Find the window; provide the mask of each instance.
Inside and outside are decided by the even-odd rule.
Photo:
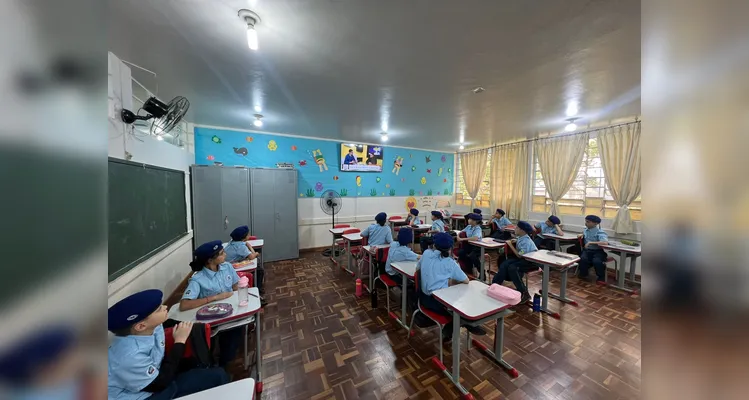
[[[483,180],[476,199],[475,204],[476,207],[490,207],[490,176],[492,152],[490,148],[487,157],[487,165]],[[472,200],[467,191],[463,180],[460,159],[460,155],[457,156],[457,165],[456,170],[457,174],[456,185],[456,204],[461,205],[470,206]]]
[[[576,178],[570,190],[560,199],[559,204],[560,213],[564,215],[579,215],[596,214],[609,219],[613,218],[619,208],[613,200],[605,181],[597,140],[593,137],[589,142]],[[551,204],[540,169],[537,157],[535,158],[532,205],[532,211],[537,212],[550,213]],[[630,206],[630,214],[633,220],[641,221],[641,200],[639,196]]]

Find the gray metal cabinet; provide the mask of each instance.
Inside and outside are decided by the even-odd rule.
[[[265,240],[263,252],[264,259],[269,261],[298,258],[298,238],[297,193],[297,170],[253,168],[250,176],[252,199],[251,211],[252,215],[252,230],[253,234]]]
[[[196,247],[206,242],[214,240],[229,241],[231,231],[235,228],[242,225],[250,225],[250,199],[249,168],[228,168],[216,166],[192,166],[191,170],[192,182],[192,207],[194,234],[194,243]]]

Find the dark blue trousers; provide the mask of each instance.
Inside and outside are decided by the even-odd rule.
[[[605,251],[599,248],[600,249],[584,249],[580,256],[578,277],[584,278],[588,276],[588,271],[591,266],[595,269],[598,281],[606,281],[606,267],[605,262],[607,258]]]
[[[519,258],[509,258],[500,264],[498,271],[491,282],[501,285],[505,280],[511,280],[520,293],[524,293],[528,291],[522,279],[523,275],[527,272],[537,269],[537,267],[525,259]]]
[[[195,393],[229,383],[230,380],[228,375],[223,368],[195,368],[179,374],[169,387],[164,390],[149,397],[149,400],[169,400]]]
[[[537,236],[533,240],[536,245],[537,248],[544,248],[548,250],[556,250],[555,247],[556,244],[554,239],[550,239],[542,238]]]

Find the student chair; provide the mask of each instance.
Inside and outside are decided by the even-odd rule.
[[[165,341],[165,351],[167,355],[174,344],[174,340],[173,333],[174,327],[164,329]],[[182,358],[187,359],[192,358],[194,354],[193,352],[192,345],[190,339],[186,343],[184,352]],[[210,341],[211,337],[211,328],[210,324],[206,323],[204,324],[205,330],[205,335],[207,342],[209,349],[211,345]]]
[[[249,236],[248,240],[257,240],[257,237],[255,236]]]
[[[417,269],[414,279],[415,285],[415,290],[417,301],[417,306],[413,313],[409,327],[409,336],[411,337],[415,335],[415,331],[413,329],[413,325],[417,314],[421,313],[436,324],[438,329],[439,343],[438,341],[439,351],[439,359],[440,363],[443,363],[442,331],[445,325],[446,325],[450,322],[451,318],[437,313],[428,309],[422,308],[420,304],[420,295],[421,291],[420,287],[421,275],[421,270]],[[441,370],[443,367],[438,365]]]
[[[391,288],[400,286],[383,270],[379,267],[384,264],[388,257],[390,247],[378,249],[375,256],[375,264],[371,272],[377,274],[372,284],[376,286],[378,280],[384,284],[386,288],[386,309],[390,317],[398,321],[398,318],[396,314],[390,311],[389,306],[390,302],[389,297],[389,293]],[[402,290],[406,290],[405,284]]]
[[[341,254],[346,251],[345,250],[345,241],[341,238],[337,238],[334,242],[334,251],[339,254]],[[350,224],[336,224],[333,228],[335,229],[342,228],[350,228]]]

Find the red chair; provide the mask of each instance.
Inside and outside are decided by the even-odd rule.
[[[174,327],[164,329],[165,339],[165,352],[168,354],[174,343],[174,339],[173,334]],[[194,354],[191,342],[188,340],[186,343],[185,349],[183,354],[183,358],[191,358]],[[208,347],[210,348],[211,328],[210,324],[204,324],[205,330],[205,335],[207,342]]]
[[[257,240],[257,237],[255,236],[251,236],[247,239],[250,240]]]
[[[380,249],[376,252],[375,259],[376,264],[371,271],[377,275],[373,281],[373,285],[376,285],[378,280],[386,286],[386,309],[391,318],[398,320],[398,316],[389,310],[389,306],[390,302],[389,297],[390,288],[396,287],[400,286],[384,271],[379,271],[379,266],[385,263],[388,257],[390,248],[386,247]],[[373,269],[377,267],[377,270]],[[406,290],[404,287],[402,290]]]
[[[341,238],[337,238],[334,243],[335,243],[334,247],[334,251],[338,252],[342,252],[345,244],[344,240]],[[332,228],[336,229],[341,228],[348,228],[351,226],[348,224],[337,224]]]
[[[417,307],[412,316],[411,322],[409,326],[409,336],[414,336],[413,325],[417,314],[421,313],[437,324],[438,330],[439,340],[438,344],[439,348],[439,359],[440,363],[443,363],[442,332],[444,326],[450,322],[451,318],[434,312],[430,310],[422,308],[420,304],[420,296],[421,290],[420,286],[421,278],[421,270],[417,269],[414,279],[415,285],[415,290],[417,298]],[[442,366],[437,365],[442,369]]]

